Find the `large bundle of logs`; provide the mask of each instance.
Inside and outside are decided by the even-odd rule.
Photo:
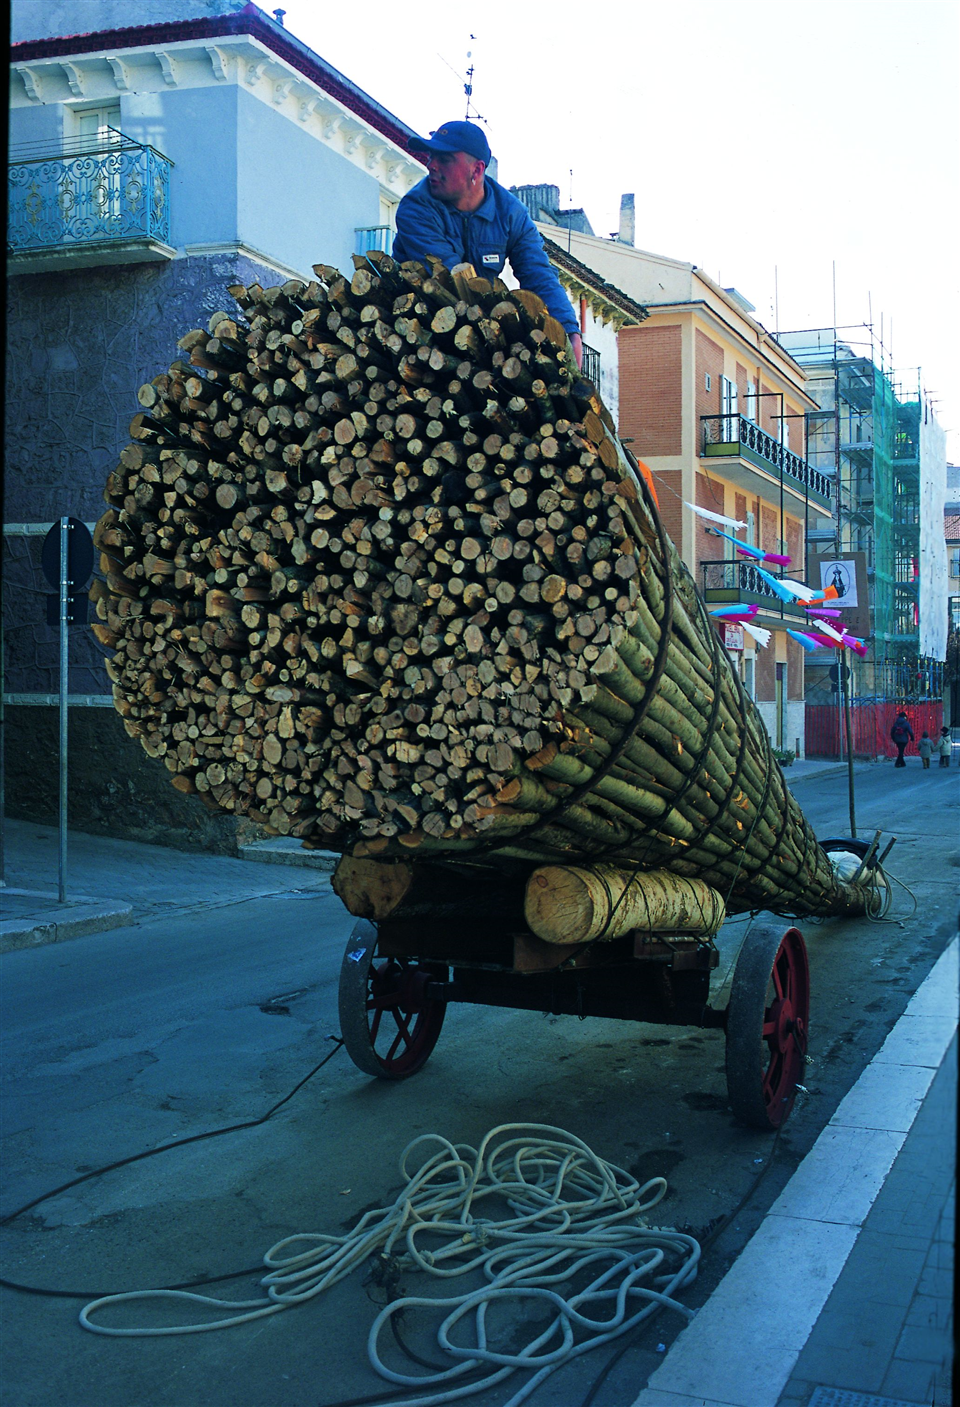
[[[319,265],[316,282],[230,288],[238,307],[181,339],[184,358],[143,388],[130,442],[105,490],[109,507],[95,533],[105,580],[94,591],[116,702],[128,732],[171,771],[173,786],[310,844],[366,856],[564,864],[590,858],[704,880],[734,911],[764,906],[795,913],[841,911],[852,903],[786,787],[761,719],[743,690],[690,578],[661,524],[649,489],[627,461],[596,389],[577,374],[563,331],[536,296],[480,277],[467,265],[450,272],[369,254],[350,279]]]

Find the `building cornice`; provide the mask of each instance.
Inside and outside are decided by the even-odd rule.
[[[550,260],[557,270],[561,283],[576,296],[585,296],[599,320],[614,322],[617,332],[623,326],[638,325],[649,316],[648,309],[636,302],[562,247],[541,230],[545,249]]]
[[[804,369],[792,359],[771,334],[765,332],[760,328],[762,334],[756,347],[746,340],[736,326],[725,319],[718,310],[706,299],[692,299],[648,304],[648,312],[651,317],[674,312],[696,312],[718,330],[736,339],[742,344],[745,355],[748,350],[763,366],[765,372],[770,379],[780,379],[784,388],[809,404],[810,408],[817,408],[817,402],[803,387],[808,378]],[[777,365],[766,349],[771,344],[787,364],[785,368]]]
[[[240,11],[223,15],[20,42],[10,47],[11,66],[37,91],[36,77],[43,65],[53,62],[65,70],[71,59],[84,55],[99,58],[116,58],[118,52],[152,49],[162,66],[171,45],[198,44],[207,50],[211,62],[223,78],[223,65],[214,40],[241,37],[253,38],[274,56],[380,133],[407,155],[414,131],[254,5],[249,3]],[[163,72],[165,81],[176,82],[173,64]],[[126,82],[121,69],[121,82]]]

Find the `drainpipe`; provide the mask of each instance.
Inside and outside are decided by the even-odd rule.
[[[579,302],[580,332],[582,339],[585,339],[586,333],[587,301],[586,297],[581,295]]]

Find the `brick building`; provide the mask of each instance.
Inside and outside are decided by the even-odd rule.
[[[803,625],[806,613],[779,601],[750,562],[738,557],[734,545],[710,532],[707,522],[685,505],[691,504],[747,523],[737,536],[756,547],[792,558],[787,573],[806,580],[808,534],[832,519],[831,478],[806,463],[806,415],[815,408],[802,368],[753,315],[753,307],[736,289],[723,289],[694,265],[637,250],[627,237],[605,241],[578,229],[567,229],[562,248],[647,309],[648,319],[619,330],[619,430],[631,449],[655,474],[664,522],[709,602],[754,602],[761,608],[755,622],[774,632],[768,648],[758,648],[736,627],[725,628],[726,643],[737,657],[744,684],[757,702],[775,746],[804,752],[804,651],[786,632]],[[545,237],[557,237],[547,224],[540,224]]]

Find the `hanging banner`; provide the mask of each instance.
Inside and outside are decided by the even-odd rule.
[[[841,620],[833,623],[842,626],[853,634],[866,638],[871,632],[866,562],[866,554],[861,551],[851,551],[844,554],[842,558],[820,558],[818,562],[820,583],[822,590],[832,585],[838,591],[838,599],[829,601],[830,608],[842,610]]]

